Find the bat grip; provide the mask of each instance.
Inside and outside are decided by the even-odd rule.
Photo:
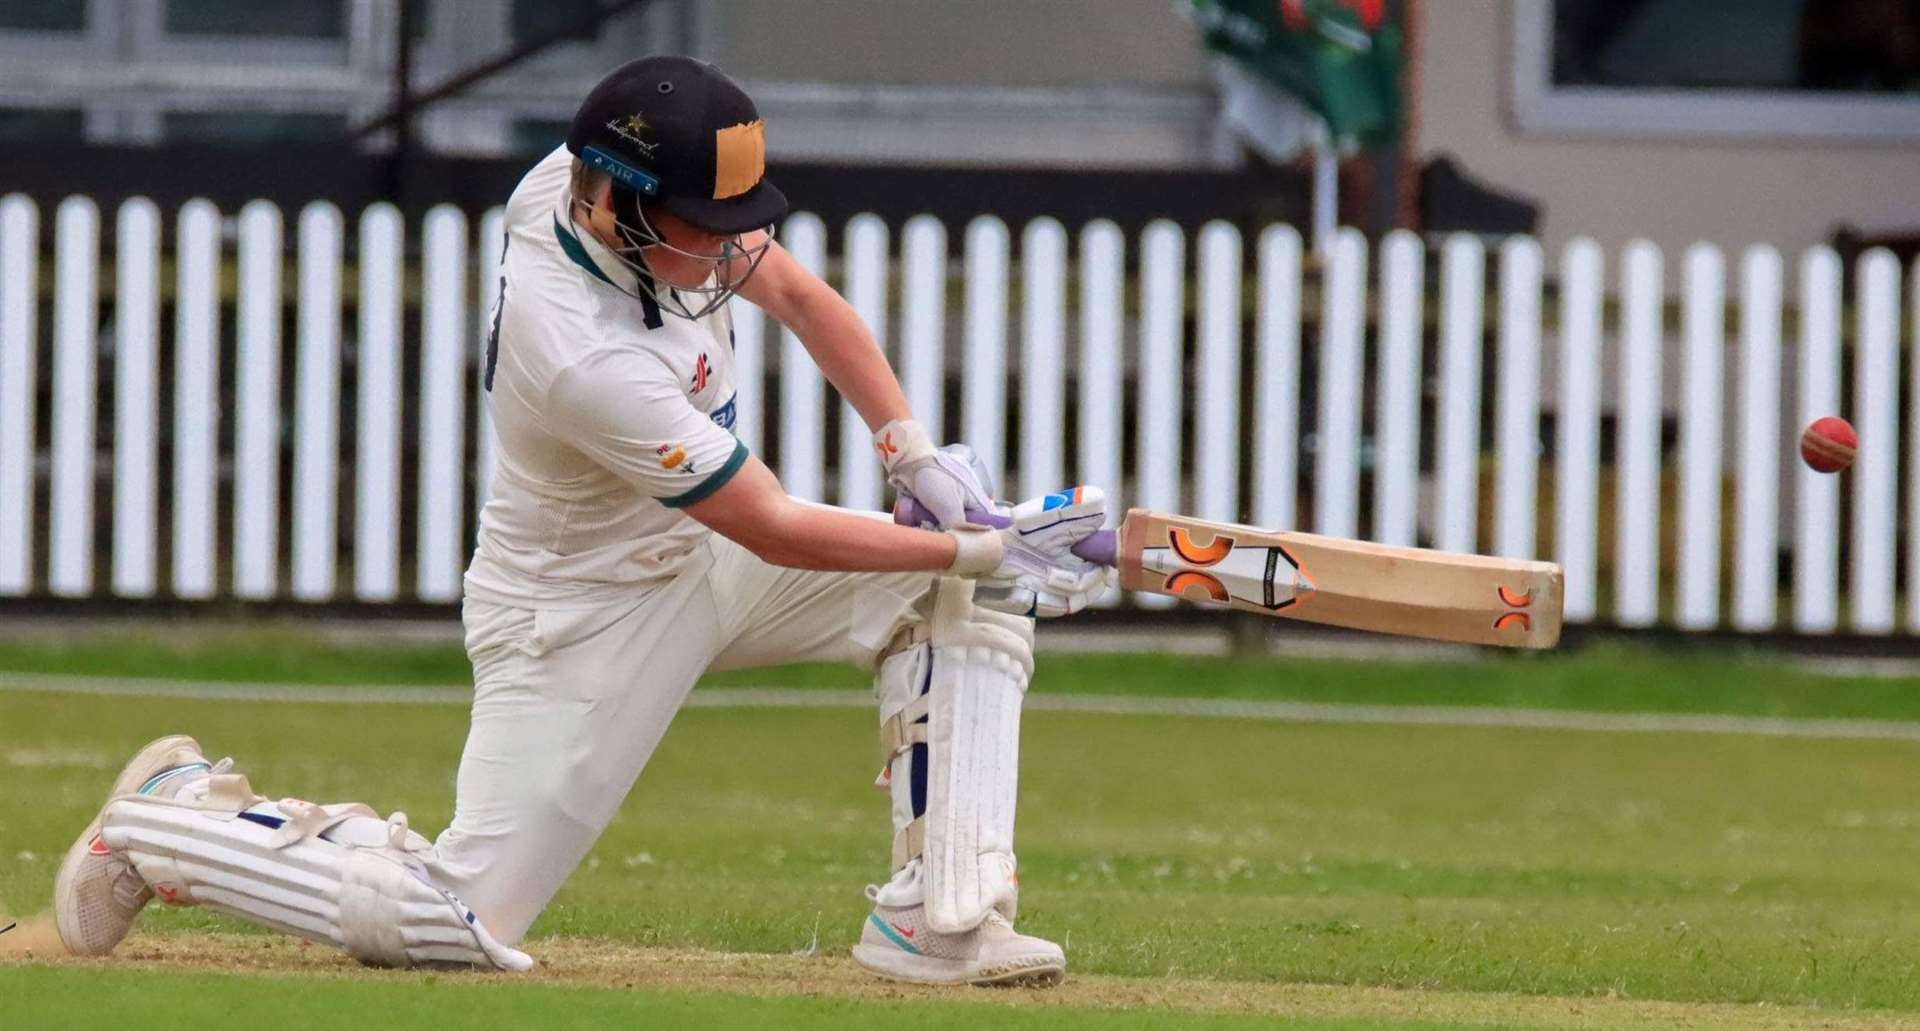
[[[1097,565],[1112,566],[1117,564],[1117,531],[1102,528],[1073,546],[1072,553],[1084,560]],[[897,499],[894,509],[894,521],[901,525],[936,529],[939,521],[915,499],[903,495]],[[967,518],[975,523],[1001,529],[1009,528],[1013,524],[1009,518],[993,513],[967,511]]]

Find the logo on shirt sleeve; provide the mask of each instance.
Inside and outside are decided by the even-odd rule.
[[[662,469],[675,470],[688,474],[694,474],[696,470],[685,449],[680,445],[670,443],[656,446],[656,456]]]

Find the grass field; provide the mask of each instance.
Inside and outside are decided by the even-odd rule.
[[[1057,992],[923,992],[869,983],[844,958],[867,906],[859,888],[885,875],[884,801],[872,788],[872,715],[843,708],[699,708],[683,713],[620,817],[535,929],[528,948],[546,964],[532,980],[360,971],[324,950],[283,942],[193,910],[153,910],[114,961],[51,963],[33,915],[44,909],[59,855],[125,756],[146,739],[177,728],[238,759],[264,792],[405,809],[429,835],[445,822],[465,718],[458,705],[356,705],[117,698],[0,689],[0,909],[27,923],[0,941],[0,998],[31,1027],[86,1027],[123,1001],[146,1008],[141,1027],[197,1026],[270,988],[276,1025],[339,1024],[362,1012],[378,1022],[599,1028],[622,1018],[674,1026],[1421,1026],[1889,1026],[1920,1016],[1920,743],[1443,726],[1383,726],[1048,712],[1030,713],[1022,740],[1022,926],[1069,944],[1070,982]],[[1760,655],[1702,651],[1670,656],[1615,647],[1576,654],[1437,664],[1043,656],[1036,692],[1743,714],[1920,721],[1920,681],[1820,676]],[[277,631],[263,636],[93,640],[64,646],[0,642],[0,670],[299,683],[455,683],[465,673],[457,650],[431,645],[356,650]],[[858,687],[852,671],[810,667],[731,676],[725,683]]]

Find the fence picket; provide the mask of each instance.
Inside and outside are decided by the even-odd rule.
[[[1484,314],[1484,249],[1478,238],[1462,233],[1449,237],[1443,248],[1439,402],[1437,423],[1438,443],[1435,474],[1437,500],[1436,547],[1446,551],[1476,552],[1479,492],[1481,355]]]
[[[1241,521],[1238,485],[1241,444],[1239,403],[1241,335],[1241,239],[1238,230],[1226,222],[1212,222],[1203,227],[1199,235],[1198,362],[1198,387],[1195,449],[1198,467],[1196,514],[1203,518],[1231,522]]]
[[[1023,231],[1021,249],[1022,285],[1021,400],[1019,410],[1020,489],[1016,494],[1023,499],[1067,487],[1064,456],[1064,366],[1066,306],[1066,232],[1057,220],[1043,217],[1030,222]]]
[[[1500,314],[1496,392],[1497,408],[1496,554],[1512,558],[1535,558],[1539,435],[1539,371],[1542,252],[1538,243],[1526,237],[1514,237],[1503,243],[1500,252]]]
[[[342,224],[340,212],[330,204],[316,202],[305,207],[298,222],[298,331],[296,363],[291,594],[301,601],[321,601],[333,596],[337,548],[338,434]]]
[[[1182,326],[1184,311],[1185,254],[1184,237],[1179,227],[1168,220],[1156,220],[1142,230],[1140,275],[1142,283],[1138,399],[1136,492],[1138,505],[1160,511],[1181,511],[1181,425],[1184,403]],[[1174,603],[1171,598],[1140,594],[1135,603],[1148,608],[1165,608]]]
[[[888,234],[884,221],[874,214],[860,214],[849,220],[846,231],[844,271],[847,299],[871,331],[883,354],[887,351],[888,334],[887,311],[889,270],[887,258]],[[857,411],[843,399],[840,403],[840,448],[837,505],[858,510],[877,510],[881,504],[880,465],[875,456],[870,430]]]
[[[93,584],[93,497],[95,474],[95,411],[99,246],[98,209],[90,199],[70,196],[56,210],[56,234],[52,438],[49,590],[56,595],[77,597],[89,594]]]
[[[466,280],[468,265],[467,220],[457,208],[444,204],[428,211],[423,227],[422,356],[420,390],[418,524],[416,562],[416,595],[427,601],[453,601],[461,596],[461,575],[468,550],[463,530],[464,468],[464,400],[467,389],[466,346],[462,336],[468,326]]]
[[[1424,247],[1417,233],[1398,229],[1386,236],[1381,255],[1380,347],[1377,401],[1374,540],[1407,547],[1416,543],[1418,519],[1424,318]]]
[[[1322,294],[1321,330],[1317,353],[1318,407],[1314,437],[1316,453],[1315,488],[1315,532],[1349,538],[1358,535],[1359,440],[1363,399],[1362,371],[1365,363],[1366,241],[1356,229],[1342,228],[1334,237]]]
[[[211,202],[199,198],[182,205],[177,222],[177,294],[175,320],[173,479],[172,508],[172,591],[178,598],[199,599],[214,597],[218,587],[216,543],[218,438],[221,413],[218,398],[220,304],[218,290],[220,259],[220,214]]]
[[[1004,433],[1007,367],[1007,311],[1009,232],[1004,222],[989,215],[972,219],[965,232],[966,338],[962,391],[962,441],[973,447],[997,484],[1007,482]]]
[[[1122,398],[1124,390],[1124,235],[1114,222],[1097,219],[1084,226],[1079,241],[1080,298],[1078,436],[1072,483],[1099,485],[1108,495],[1107,525],[1116,525],[1128,501],[1124,491]],[[1111,592],[1095,605],[1108,609],[1121,603],[1119,592]]]
[[[32,201],[21,195],[0,196],[0,595],[23,595],[31,589],[34,532],[35,462],[35,417],[37,386],[38,211]]]
[[[113,489],[112,587],[117,596],[139,598],[150,597],[156,590],[157,478],[157,387],[160,245],[160,215],[157,206],[142,197],[127,201],[118,212],[116,252],[115,343],[115,409]]]
[[[1894,628],[1896,478],[1899,430],[1897,409],[1900,321],[1898,298],[1900,266],[1890,251],[1878,248],[1866,252],[1859,260],[1857,278],[1854,425],[1862,443],[1852,475],[1851,581],[1849,585],[1850,623],[1855,632],[1885,634]]]
[[[781,424],[779,437],[780,477],[788,493],[809,501],[825,501],[823,459],[823,376],[792,329],[783,327],[779,373],[781,396]],[[804,213],[791,216],[782,229],[785,245],[801,265],[818,275],[826,274],[825,226],[817,216]]]
[[[1302,242],[1297,230],[1280,224],[1263,230],[1258,243],[1257,371],[1254,401],[1257,423],[1254,430],[1253,520],[1263,527],[1290,529],[1297,527],[1297,469],[1299,449],[1300,397],[1301,268]]]
[[[1622,314],[1616,458],[1615,619],[1623,626],[1649,626],[1657,620],[1658,611],[1662,380],[1663,311],[1662,260],[1659,248],[1646,240],[1630,241],[1622,254]]]
[[[1803,254],[1801,264],[1800,324],[1799,426],[1840,410],[1841,267],[1838,257],[1829,247],[1813,247]],[[1838,481],[1799,464],[1796,474],[1796,533],[1794,579],[1794,628],[1800,632],[1827,633],[1837,628]]]
[[[235,450],[233,504],[233,571],[235,595],[244,599],[266,599],[277,590],[277,555],[281,318],[281,214],[269,201],[257,200],[246,204],[240,215],[238,256],[239,270]]]
[[[900,364],[902,382],[911,410],[935,440],[953,439],[944,422],[945,328],[947,283],[946,234],[944,225],[932,215],[918,215],[908,220],[902,232],[903,287],[902,310],[903,331]]]
[[[1676,615],[1680,627],[1697,631],[1713,628],[1719,623],[1719,587],[1721,550],[1722,400],[1725,307],[1723,258],[1718,248],[1700,242],[1689,248],[1684,257],[1685,337],[1683,392],[1679,448],[1681,452],[1679,530],[1676,539],[1678,570]]]
[[[1124,317],[1124,237],[1118,226],[1108,220],[1095,220],[1083,229],[1079,245],[1080,293],[1079,434],[1074,482],[1099,486],[1109,494],[1108,524],[1114,524],[1124,510],[1122,401],[1124,362],[1122,330]]]
[[[1920,358],[1908,362],[1909,394],[1907,436],[1908,459],[1907,502],[1907,625],[1909,630],[1920,631]],[[1915,261],[1907,282],[1907,294],[1909,306],[1908,325],[1920,342],[1920,261]]]
[[[1733,626],[1751,632],[1773,629],[1776,619],[1778,576],[1778,504],[1782,291],[1782,261],[1777,249],[1754,245],[1743,255],[1740,315],[1740,430]]]
[[[401,352],[403,341],[401,298],[404,224],[396,207],[381,202],[364,210],[359,223],[358,248],[360,272],[356,374],[357,400],[354,568],[354,594],[361,601],[392,601],[399,595],[400,528]]]
[[[1597,554],[1602,320],[1604,292],[1604,263],[1599,245],[1587,237],[1570,240],[1562,254],[1559,383],[1559,448],[1556,460],[1556,559],[1563,569],[1565,618],[1572,622],[1588,622],[1597,616]]]

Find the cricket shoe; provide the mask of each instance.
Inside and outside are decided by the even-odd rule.
[[[978,927],[960,934],[941,934],[931,929],[926,922],[924,903],[898,907],[883,905],[876,897],[880,889],[869,886],[868,897],[876,903],[851,954],[858,965],[884,978],[921,984],[1043,987],[1058,984],[1065,978],[1065,952],[1056,943],[1020,933],[997,911],[991,911]]]
[[[73,954],[87,956],[106,955],[126,936],[139,912],[154,894],[131,865],[108,848],[100,835],[102,808],[66,853],[57,875],[54,896],[57,933],[65,947]],[[177,735],[157,739],[140,750],[119,773],[107,802],[133,793],[172,798],[184,785],[206,778],[213,769],[192,737]]]

